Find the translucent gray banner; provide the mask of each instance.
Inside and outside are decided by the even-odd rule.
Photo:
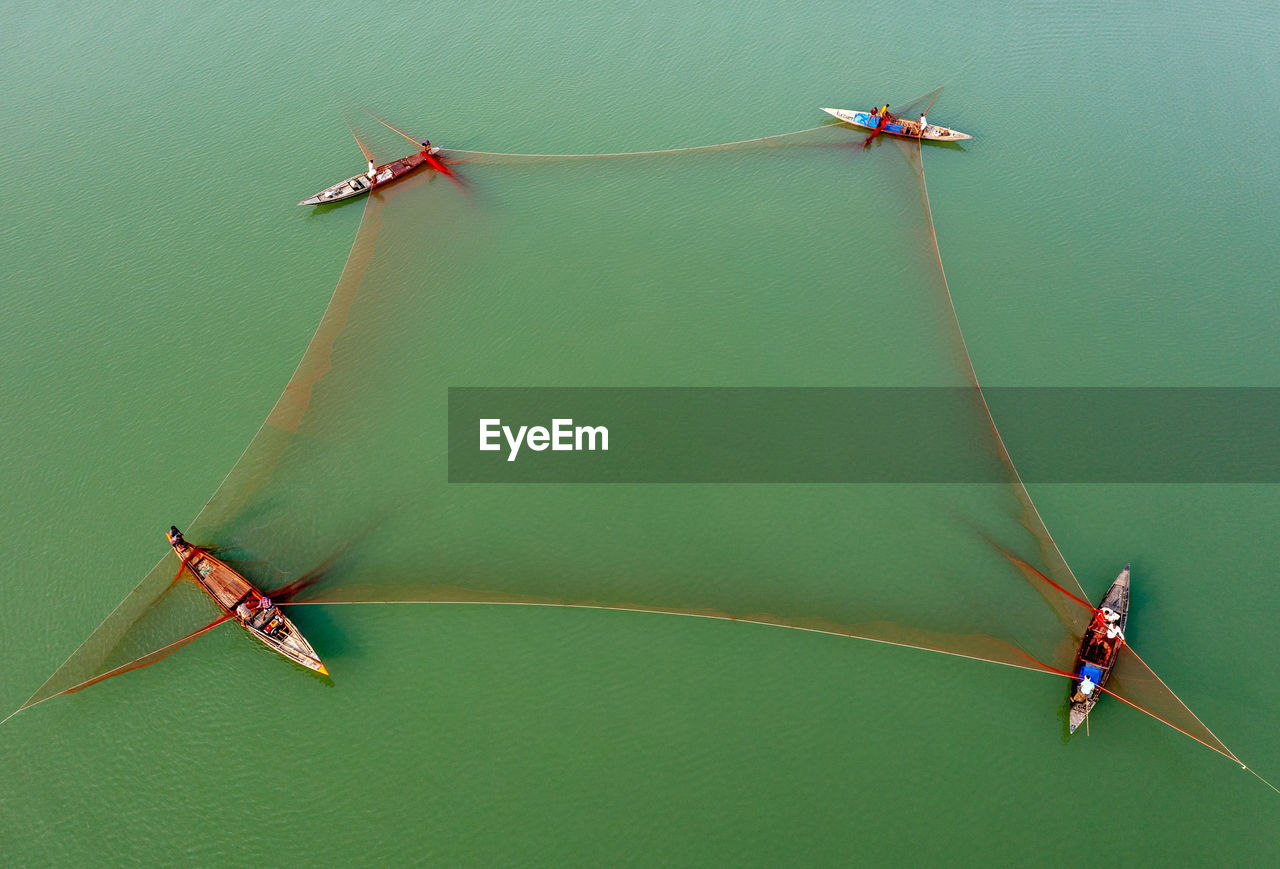
[[[1003,483],[1009,478],[978,391],[970,388],[450,388],[449,393],[449,482],[471,483]],[[1251,483],[1280,481],[1280,388],[989,388],[983,392],[1024,482],[1048,483]]]

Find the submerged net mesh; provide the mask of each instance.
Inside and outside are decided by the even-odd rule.
[[[934,232],[919,143],[884,139],[863,158],[862,137],[839,124],[765,139],[626,155],[521,155],[451,152],[482,196],[478,203],[423,172],[371,197],[342,277],[306,354],[267,420],[186,536],[196,544],[220,544],[219,555],[268,592],[326,562],[294,590],[294,603],[456,602],[596,607],[729,619],[863,638],[1048,672],[1068,669],[1089,612],[1059,590],[1087,599],[1038,515],[995,429],[963,341]],[[1004,462],[1008,485],[765,485],[451,486],[446,482],[446,386],[541,386],[969,386],[973,400],[949,411],[958,430],[971,432],[968,448]],[[168,554],[23,707],[152,662],[211,629],[212,604],[189,582],[173,583],[177,559]],[[1133,654],[1112,686],[1124,698],[1231,758],[1227,748]],[[666,159],[672,154],[718,156],[695,162]],[[636,201],[662,202],[663,212],[635,207]],[[305,634],[305,607],[294,611]]]
[[[890,112],[898,117],[913,119],[920,114],[930,112],[939,99],[944,87],[938,87],[908,102],[890,106]]]
[[[827,129],[833,125],[821,125],[812,128],[764,137],[758,137],[745,140],[709,145],[610,153],[553,154],[512,153],[451,149],[448,153],[458,159],[477,165],[512,165],[536,163],[551,161],[590,161],[624,159],[638,159],[657,156],[713,154],[724,152],[766,150],[781,147],[798,147],[819,145],[842,144],[847,140],[847,134],[826,142],[816,141],[813,134]]]

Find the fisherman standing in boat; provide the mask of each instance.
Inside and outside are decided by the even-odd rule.
[[[1119,615],[1107,607],[1103,607],[1096,611],[1092,622],[1089,629],[1101,632],[1110,627],[1114,627],[1115,623],[1119,621]]]
[[[371,185],[373,184],[376,173],[375,165],[372,159],[368,159],[368,163],[367,176]]]
[[[1118,623],[1119,615],[1109,610],[1104,610],[1109,613],[1105,636],[1109,642],[1118,645],[1124,642],[1124,635]]]
[[[926,114],[922,112],[919,119],[919,137],[924,138],[928,128]]]

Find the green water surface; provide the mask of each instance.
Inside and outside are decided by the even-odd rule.
[[[305,211],[293,203],[361,167],[342,115],[364,105],[444,147],[503,152],[613,152],[733,141],[820,125],[818,108],[902,101],[947,84],[930,119],[975,134],[964,150],[926,149],[928,187],[947,276],[978,375],[985,385],[1277,385],[1277,175],[1280,16],[1269,3],[1188,4],[595,4],[544,3],[389,5],[10,4],[0,15],[0,177],[6,181],[0,256],[0,591],[0,715],[19,707],[163,555],[162,529],[194,518],[259,428],[313,334],[350,250],[364,205]],[[1099,705],[1086,738],[1061,738],[1062,682],[1039,674],[801,632],[639,613],[402,604],[312,607],[300,621],[335,673],[331,684],[306,676],[226,627],[160,664],[39,705],[0,725],[0,862],[11,865],[436,863],[446,865],[752,864],[1264,864],[1275,860],[1280,797],[1215,753],[1116,702]],[[815,154],[654,159],[624,166],[462,164],[471,198],[442,183],[421,183],[385,212],[422,221],[420,234],[393,227],[375,286],[431,290],[430,298],[387,298],[382,316],[355,320],[332,383],[356,384],[314,398],[371,410],[357,425],[415,418],[377,393],[357,402],[359,377],[392,370],[407,384],[467,385],[822,385],[931,382],[954,369],[954,352],[902,324],[942,328],[937,296],[851,295],[837,276],[885,253],[903,270],[923,251],[914,178],[896,150]],[[1095,598],[1126,560],[1134,564],[1133,643],[1184,701],[1252,768],[1277,779],[1276,486],[1041,486],[1031,492],[1066,559]],[[438,513],[396,520],[443,563],[555,578],[566,545],[505,521],[485,528],[475,499],[442,492],[425,499]],[[349,499],[295,512],[288,546],[357,514],[386,515],[387,457],[359,459],[355,431],[303,433],[348,461]],[[934,564],[954,557],[935,513],[881,515],[885,539]],[[744,553],[694,533],[648,540],[662,556],[723,569]],[[724,528],[746,537],[757,520],[752,499],[701,493]],[[652,583],[654,595],[776,593],[760,575],[742,589]],[[360,127],[387,160],[409,146],[363,118]],[[937,606],[907,585],[887,599],[906,613]],[[740,312],[733,330],[695,329],[720,307]],[[287,462],[277,492],[305,504],[311,480],[289,481]],[[838,550],[805,552],[807,573],[838,564]],[[440,461],[425,433],[414,485]],[[664,509],[646,494],[632,518]]]

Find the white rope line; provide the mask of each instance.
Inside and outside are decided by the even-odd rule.
[[[170,648],[191,643],[230,620],[224,618],[195,632],[142,655],[62,690],[44,697],[33,703],[25,703],[0,721],[0,726],[21,712],[54,698],[83,688],[97,681],[101,681],[124,672],[145,658],[159,654]]]
[[[197,523],[244,459],[267,425],[275,409],[288,393],[288,387],[306,362],[314,339],[314,335],[286,384],[285,388],[240,455],[219,483],[212,494],[188,525]],[[130,599],[141,587],[150,575],[168,557],[167,552],[153,567],[99,624],[85,638],[38,688],[19,709],[1,721],[0,725],[18,711],[33,705],[30,701],[48,684],[51,679],[77,655],[94,636]],[[343,270],[329,303],[326,307],[325,314],[342,287],[343,280],[357,246],[361,239],[361,231],[364,227],[370,211],[369,198],[366,203],[352,246],[344,263]],[[322,314],[321,323],[326,315]]]
[[[920,163],[919,175],[925,212],[943,286],[946,293],[955,326],[971,377],[1010,471],[1027,505],[1031,510],[1045,536],[1080,591],[1083,597],[1086,593],[1054,540],[1018,472],[998,430],[977,376],[960,324],[954,302],[945,273],[930,205],[922,158],[923,149],[917,141],[918,156]],[[1226,756],[1238,763],[1279,794],[1280,790],[1245,765],[1225,744],[1156,673],[1130,646],[1129,650],[1156,680],[1179,704],[1225,751]]]
[[[451,150],[451,153],[479,156],[526,158],[551,158],[582,159],[605,157],[648,156],[671,153],[678,153],[747,144],[795,136],[831,127],[836,124],[825,124],[812,128],[769,136],[712,145],[694,146],[672,149],[594,154],[525,154],[463,150]],[[314,335],[286,384],[286,388],[258,428],[240,455],[219,483],[210,497],[188,525],[197,523],[244,459],[269,422],[276,407],[287,395],[288,387],[306,362]],[[31,698],[36,696],[44,685],[74,658],[94,636],[130,599],[140,588],[150,574],[168,557],[166,553],[142,578],[63,661],[19,709],[27,708]],[[329,304],[330,306],[341,288],[370,211],[369,198],[362,213],[361,221]]]
[[[928,646],[873,637],[846,631],[831,630],[735,616],[681,611],[657,608],[631,607],[599,604],[512,601],[425,600],[361,600],[281,602],[278,606],[416,605],[500,606],[539,607],[607,611],[685,617],[795,630],[816,634],[864,641],[894,647],[918,650],[969,660],[1054,676],[1059,674],[1041,667],[997,660]],[[1269,787],[1280,793],[1272,784],[1246,765],[1191,712],[1192,717],[1224,748],[1225,752],[1193,736],[1186,734],[1209,749],[1239,764]],[[1125,701],[1129,705],[1160,723],[1173,726],[1158,715],[1131,701]],[[1191,709],[1156,675],[1161,684],[1189,713]],[[1137,653],[1125,645],[1137,658]],[[1005,642],[992,637],[995,642]]]
[[[342,601],[301,601],[280,603],[279,606],[411,605],[465,605],[536,607],[593,610],[677,616],[796,630],[811,633],[865,641],[903,648],[916,649],[981,662],[1001,665],[1033,672],[1048,673],[1039,667],[1006,662],[920,645],[878,638],[842,631],[808,627],[742,617],[656,608],[631,607],[599,604],[512,601],[426,600],[346,600]]]
[[[1023,498],[1038,522],[1041,530],[1083,597],[1087,595],[1053,538],[1017,470],[997,427],[981,386],[959,321],[958,314],[945,272],[931,210],[923,164],[923,148],[917,140],[916,147],[920,167],[919,176],[926,219],[943,287],[946,294],[953,321],[969,371],[970,378],[977,391],[1007,465]]]
[[[1163,680],[1126,642],[1125,646],[1139,661],[1163,688],[1169,692],[1195,721],[1220,744],[1226,749],[1225,743],[1210,730],[1204,723],[1190,708]],[[1228,749],[1227,750],[1231,758],[1245,767],[1244,763]]]
[[[1044,669],[996,660],[924,646],[854,634],[844,631],[826,630],[822,628],[806,627],[777,622],[769,622],[756,619],[706,613],[679,612],[671,609],[654,609],[630,607],[614,607],[602,604],[544,603],[516,602],[499,602],[499,600],[472,600],[342,600],[342,602],[292,602],[279,605],[342,605],[365,604],[438,604],[461,605],[515,605],[515,607],[556,607],[566,609],[584,609],[607,610],[614,612],[665,614],[669,616],[681,616],[708,619],[715,621],[738,622],[766,627],[781,627],[820,635],[839,636],[907,649],[918,649],[952,657],[996,664],[1026,671],[1045,673]],[[1041,531],[1073,581],[1083,596],[1086,592],[1057,545],[1022,479],[1014,463],[997,426],[973,365],[973,358],[964,337],[964,331],[960,325],[960,319],[942,261],[942,254],[933,220],[933,214],[924,175],[923,147],[916,141],[915,146],[920,168],[919,172],[920,190],[924,207],[924,217],[927,221],[943,289],[946,293],[948,305],[964,357],[969,370],[969,377],[978,393],[979,399],[991,425],[992,432],[996,437],[997,442],[1006,459],[1006,464],[1021,495],[1021,499],[1034,515]],[[654,150],[606,152],[602,154],[517,154],[513,152],[460,150],[448,150],[455,155],[485,157],[509,157],[509,159],[552,159],[575,160],[604,159],[602,157],[638,157],[677,154],[686,154],[690,152],[715,150],[728,147],[750,145],[799,136],[833,127],[838,125],[829,123],[798,131],[721,143],[673,148],[658,148]],[[87,645],[94,635],[124,607],[147,579],[165,560],[167,553],[142,579],[99,624],[70,654],[41,686],[41,689]],[[256,442],[271,418],[270,412],[250,440],[237,460],[216,487],[213,493],[191,522],[197,523],[233,474]],[[1222,746],[1227,747],[1183,701],[1134,651],[1134,656],[1160,684],[1209,735]],[[66,692],[75,690],[110,674],[110,671],[63,690],[32,703],[30,699],[0,721],[0,727],[20,712]],[[364,229],[370,208],[366,201],[365,211],[361,214],[361,224],[343,267],[343,276],[345,276],[361,237],[361,229]],[[1228,756],[1273,791],[1280,792],[1277,788],[1241,761],[1228,748]],[[119,667],[115,671],[128,667],[142,659],[185,641],[189,642],[197,637],[186,637],[173,642]],[[306,362],[316,338],[312,338],[287,383],[291,383]],[[330,307],[343,285],[343,278],[339,278],[338,283],[330,300]],[[288,391],[287,387],[275,404],[283,400]],[[41,692],[39,688],[30,696],[34,697]],[[325,311],[327,315],[329,309],[327,305]],[[320,315],[323,324],[324,315]]]
[[[836,122],[810,128],[773,135],[722,143],[674,148],[635,151],[575,154],[560,154],[494,152],[460,149],[443,149],[449,154],[483,157],[494,157],[528,159],[586,159],[620,157],[634,157],[651,156],[709,150],[763,142],[797,136],[837,126]]]

